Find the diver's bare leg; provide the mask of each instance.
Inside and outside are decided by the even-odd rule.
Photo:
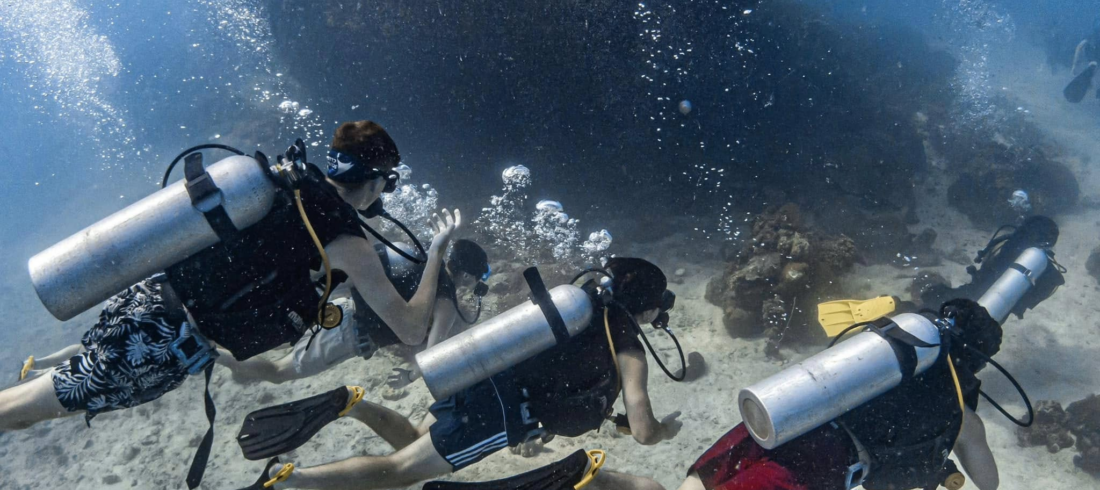
[[[376,403],[364,400],[352,407],[347,416],[355,419],[365,424],[396,450],[401,450],[418,439],[423,433],[418,430],[408,418],[396,411]]]
[[[595,490],[665,490],[663,486],[656,481],[651,479],[608,470],[601,470],[593,480],[588,488]]]
[[[687,477],[681,485],[678,490],[705,490],[705,487],[701,480],[696,473],[693,472]]]
[[[303,377],[294,369],[294,361],[292,352],[274,361],[257,356],[243,361],[238,361],[227,351],[223,349],[218,349],[219,355],[216,360],[217,363],[230,369],[234,380],[240,383],[248,383],[258,381],[266,381],[271,383],[278,384]]]
[[[36,358],[35,364],[41,364],[45,366],[53,366],[65,360],[67,360],[83,351],[83,345],[78,343],[66,347],[50,355],[40,358]],[[48,369],[42,369],[43,372]]]
[[[23,429],[41,421],[71,416],[81,412],[70,412],[61,405],[54,390],[52,376],[41,376],[35,379],[2,391],[0,391],[0,432]]]
[[[24,382],[40,377],[42,375],[52,371],[53,366],[67,360],[83,351],[83,344],[73,344],[47,356],[39,358],[35,358],[34,364],[38,366],[43,366],[42,368],[29,370]]]
[[[302,488],[335,490],[399,488],[451,473],[453,468],[435,449],[429,436],[425,435],[403,449],[387,456],[368,456],[352,458],[338,462],[316,467],[295,470],[286,482],[275,486],[280,490],[287,488]]]

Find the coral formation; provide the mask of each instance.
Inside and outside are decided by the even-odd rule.
[[[1079,454],[1074,457],[1074,464],[1083,470],[1095,476],[1100,477],[1100,396],[1094,394],[1083,399],[1069,404],[1066,410],[1068,417],[1067,425],[1070,432],[1077,438],[1076,447]]]
[[[756,217],[752,226],[752,239],[745,241],[738,253],[727,252],[728,265],[725,271],[711,280],[707,288],[706,299],[723,309],[726,326],[733,336],[746,336],[764,333],[769,340],[767,349],[768,355],[777,356],[779,344],[785,339],[804,340],[814,338],[816,329],[806,328],[814,320],[802,314],[796,323],[792,315],[797,304],[812,305],[827,288],[835,287],[833,279],[850,269],[856,258],[856,245],[846,236],[825,236],[805,230],[799,206],[789,203],[781,207],[767,209]]]
[[[1059,402],[1048,400],[1041,400],[1035,406],[1035,421],[1030,427],[1017,427],[1017,442],[1020,447],[1045,446],[1049,452],[1056,453],[1062,449],[1070,447],[1075,443],[1066,426],[1069,417]]]
[[[1035,422],[1030,428],[1017,427],[1017,442],[1020,447],[1045,446],[1052,454],[1073,444],[1078,454],[1072,459],[1075,465],[1093,476],[1100,477],[1100,395],[1094,394],[1072,403],[1063,410],[1059,403],[1047,400],[1039,401],[1035,407]]]
[[[1086,269],[1092,277],[1100,281],[1100,246],[1098,246],[1092,250],[1086,262]]]

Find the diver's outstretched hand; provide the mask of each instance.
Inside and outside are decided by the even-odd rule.
[[[439,213],[435,213],[429,221],[434,237],[431,246],[445,248],[448,244],[453,233],[461,227],[462,221],[460,210],[455,209],[453,215],[445,208]]]
[[[679,410],[664,417],[660,422],[662,430],[662,438],[666,440],[674,438],[682,428],[683,423],[677,419],[682,414]]]
[[[406,387],[419,377],[417,373],[412,370],[401,368],[394,368],[391,370],[395,373],[388,376],[386,384],[391,388],[398,389]]]

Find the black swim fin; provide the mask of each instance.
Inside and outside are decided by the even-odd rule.
[[[1076,103],[1080,102],[1085,96],[1092,83],[1093,78],[1097,69],[1097,65],[1094,61],[1085,70],[1071,81],[1065,88],[1063,92],[1064,96],[1069,102]],[[1100,92],[1097,96],[1100,97]]]
[[[482,482],[433,481],[424,485],[422,490],[578,490],[589,483],[598,473],[604,462],[604,452],[597,450],[592,451],[578,450],[566,458],[537,469],[511,477],[494,481]]]
[[[326,393],[300,400],[255,411],[246,416],[237,440],[246,459],[253,460],[260,460],[288,452],[303,445],[327,424],[342,416],[364,397],[365,390],[357,386],[339,388]],[[349,389],[353,392],[353,396],[349,397]]]

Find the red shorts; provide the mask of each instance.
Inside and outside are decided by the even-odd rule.
[[[850,440],[844,432],[827,426],[809,433],[774,450],[767,450],[757,444],[743,424],[739,424],[721,438],[692,465],[689,471],[698,475],[707,490],[822,490],[843,489],[844,477],[853,456]]]

